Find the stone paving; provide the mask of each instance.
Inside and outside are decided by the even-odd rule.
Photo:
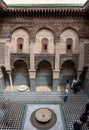
[[[0,93],[0,109],[3,103],[3,102],[9,99],[10,101],[9,105],[4,110],[5,115],[4,116],[0,123],[0,129],[3,130],[20,130],[22,120],[24,109],[26,104],[57,104],[61,103],[62,105],[64,115],[64,119],[65,119],[68,130],[73,130],[73,123],[78,120],[82,113],[84,113],[85,109],[85,106],[88,101],[89,103],[89,100],[85,93],[83,92],[79,92],[75,95],[74,95],[71,90],[69,93],[68,101],[64,103],[63,99],[64,97],[64,92],[7,92],[3,91],[5,92]],[[82,128],[82,130],[88,130],[88,127],[87,129],[86,124],[84,124]]]

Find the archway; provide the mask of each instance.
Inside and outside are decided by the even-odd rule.
[[[74,77],[75,79],[77,76],[77,72],[75,67],[75,63],[71,60],[66,60],[68,61],[65,61],[62,65],[60,73],[59,84],[60,85],[64,85],[67,83],[65,82],[69,80],[70,83],[70,85]]]
[[[2,81],[0,82],[1,84],[2,89],[5,89],[7,85],[8,87],[10,84],[9,74],[7,72],[5,67],[3,66],[1,66],[1,70],[3,75],[3,78],[2,76],[0,80]],[[4,82],[3,83],[3,81],[4,81]]]
[[[51,85],[52,87],[52,72],[51,65],[48,61],[44,60],[42,61],[38,64],[38,66],[36,76],[36,86],[41,87],[39,86],[46,87],[47,87],[47,86],[51,88],[52,90]]]
[[[27,67],[27,64],[22,60],[17,60],[16,62],[15,60],[14,67],[12,70],[12,75],[13,85],[29,85],[29,75]]]

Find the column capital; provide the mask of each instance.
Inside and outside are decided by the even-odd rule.
[[[35,68],[34,70],[27,70],[30,72],[36,72]]]
[[[32,45],[36,44],[32,42],[30,44]]]
[[[29,70],[29,75],[30,79],[35,79],[36,77],[36,70]]]
[[[60,70],[55,70],[57,69],[53,70],[53,72],[58,73],[60,73]]]
[[[7,70],[6,70],[8,74],[11,74],[11,69]]]
[[[60,70],[53,70],[53,79],[59,79],[59,76]]]

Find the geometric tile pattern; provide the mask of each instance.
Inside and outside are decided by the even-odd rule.
[[[3,117],[1,121],[0,119],[0,129],[5,130],[20,130],[22,117],[23,115],[24,109],[26,104],[46,104],[44,103],[51,104],[57,104],[61,103],[62,105],[63,110],[64,114],[64,118],[65,118],[68,130],[73,130],[73,123],[78,120],[82,113],[84,113],[85,109],[85,106],[88,101],[89,103],[89,100],[87,96],[86,96],[84,92],[78,92],[75,96],[70,90],[67,102],[64,103],[63,100],[64,96],[64,92],[6,92],[0,93],[0,117],[4,116]],[[87,129],[86,125],[85,123],[82,127],[82,130],[88,130],[88,127]],[[9,105],[7,102],[8,98],[9,100]]]
[[[37,129],[42,130],[49,130],[47,129],[52,130],[66,130],[65,126],[65,122],[63,117],[62,116],[63,112],[62,114],[61,108],[61,104],[26,104],[26,107],[25,108],[23,117],[21,127],[22,125],[21,130],[30,130],[28,129],[35,130],[39,130]],[[35,112],[39,111],[37,110],[43,110],[41,109],[46,109],[50,111],[51,111],[51,119],[46,122],[40,122],[41,120],[39,122],[35,116]],[[46,113],[47,115],[47,110]]]

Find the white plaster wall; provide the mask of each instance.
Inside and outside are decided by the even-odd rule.
[[[66,54],[66,40],[67,38],[71,38],[73,41],[73,53],[77,53],[78,55],[80,48],[80,46],[78,34],[73,30],[71,29],[67,29],[65,30],[61,33],[60,38],[59,51],[60,54]]]
[[[29,37],[28,32],[27,32],[23,29],[18,29],[14,31],[11,37],[10,50],[11,53],[17,53],[17,39],[19,38],[23,38],[24,39],[23,52],[24,53],[29,53]]]
[[[34,52],[35,50],[35,53],[39,53],[37,54],[42,53],[42,46],[41,41],[43,38],[47,38],[49,42],[48,45],[48,53],[53,54],[54,54],[54,36],[52,32],[46,29],[43,29],[39,31],[36,36],[35,48]]]

